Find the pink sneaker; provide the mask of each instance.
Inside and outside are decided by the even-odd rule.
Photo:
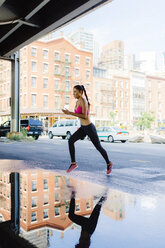
[[[75,164],[71,164],[68,170],[67,169],[67,173],[71,172],[73,170],[78,167],[77,163]]]
[[[111,161],[107,166],[107,175],[111,173],[113,164]]]

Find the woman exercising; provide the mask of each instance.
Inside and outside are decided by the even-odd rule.
[[[101,154],[105,160],[107,165],[107,174],[110,174],[112,170],[113,163],[109,160],[107,153],[103,147],[101,146],[97,133],[96,129],[93,123],[91,123],[89,116],[90,105],[86,91],[83,85],[75,85],[73,89],[73,94],[74,96],[77,100],[74,112],[68,111],[70,110],[62,109],[62,111],[67,115],[71,115],[79,118],[81,123],[81,127],[71,136],[68,142],[69,144],[69,148],[71,159],[71,164],[67,172],[71,172],[74,169],[78,167],[78,166],[75,160],[75,149],[74,144],[77,140],[85,138],[86,135],[88,135],[90,139],[96,148]],[[83,96],[83,92],[86,98],[86,100]]]

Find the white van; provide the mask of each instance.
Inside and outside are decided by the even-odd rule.
[[[48,133],[50,139],[53,139],[53,136],[57,136],[60,137],[61,135],[62,139],[68,138],[66,139],[69,139],[70,138],[72,134],[80,128],[80,123],[79,119],[63,119],[59,121],[56,121],[54,125],[53,126],[49,128]]]

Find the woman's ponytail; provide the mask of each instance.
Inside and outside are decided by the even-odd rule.
[[[90,106],[90,105],[86,91],[84,85],[81,85],[82,88],[85,95],[86,99],[88,103],[88,106]]]

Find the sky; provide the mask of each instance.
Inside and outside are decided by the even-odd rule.
[[[64,33],[64,35],[71,32],[76,30],[82,27],[87,31],[92,32],[96,41],[99,43],[100,48],[111,41],[116,40],[120,40],[124,41],[126,53],[134,53],[138,55],[140,51],[155,51],[159,54],[165,52],[165,0],[113,0],[113,1],[82,17],[61,29]],[[59,29],[57,32],[59,33]]]

